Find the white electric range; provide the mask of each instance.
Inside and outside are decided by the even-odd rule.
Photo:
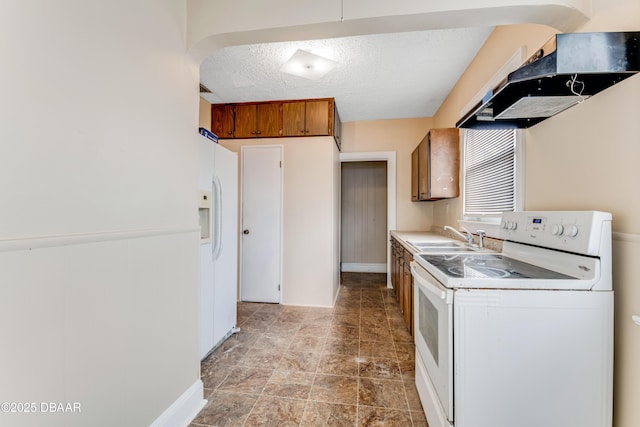
[[[504,213],[501,232],[504,241],[502,253],[415,254],[412,266],[414,280],[416,364],[416,383],[429,425],[433,427],[564,427],[568,426],[595,427],[612,426],[613,342],[613,296],[611,274],[611,214],[596,211],[530,212]]]

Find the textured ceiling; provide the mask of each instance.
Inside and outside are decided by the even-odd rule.
[[[374,120],[433,116],[441,104],[493,29],[484,27],[371,35],[320,40],[236,46],[224,48],[207,57],[201,65],[201,83],[211,90],[212,94],[201,94],[210,103],[224,103],[333,97],[343,121]],[[299,48],[338,62],[338,66],[321,79],[313,81],[281,72],[280,68]]]

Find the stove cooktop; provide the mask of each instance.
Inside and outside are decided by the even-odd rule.
[[[467,254],[463,255],[440,255],[418,254],[422,259],[435,267],[448,277],[470,279],[486,278],[495,279],[555,279],[564,280],[577,279],[573,277],[540,267],[500,255],[483,255],[475,254],[471,255]]]

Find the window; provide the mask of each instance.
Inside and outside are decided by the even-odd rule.
[[[463,211],[464,219],[471,220],[490,221],[498,219],[503,211],[512,211],[521,209],[522,191],[522,155],[520,147],[523,139],[523,132],[516,129],[498,129],[494,130],[466,130],[464,134],[464,176]]]

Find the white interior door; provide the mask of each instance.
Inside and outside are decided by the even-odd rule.
[[[282,180],[282,146],[252,146],[242,148],[242,216],[241,301],[280,303],[281,268]]]

